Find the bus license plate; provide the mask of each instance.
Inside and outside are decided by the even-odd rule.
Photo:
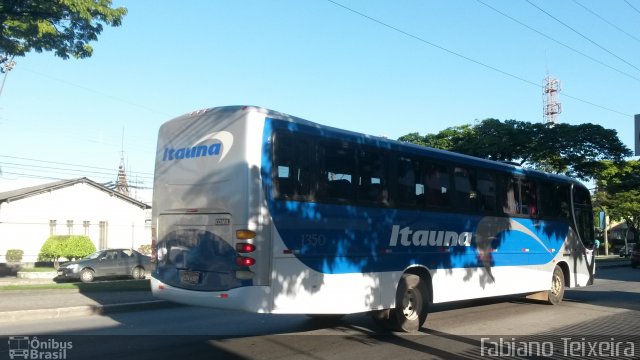
[[[194,271],[181,271],[180,276],[181,282],[189,284],[198,284],[200,280],[200,272]]]

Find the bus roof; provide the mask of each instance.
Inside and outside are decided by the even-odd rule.
[[[580,181],[564,175],[554,174],[523,167],[513,163],[496,161],[429,147],[356,132],[319,124],[308,120],[280,112],[257,106],[238,105],[234,106],[223,106],[204,109],[188,113],[168,121],[169,122],[185,120],[196,117],[216,115],[227,115],[240,112],[256,112],[262,114],[267,118],[284,121],[304,126],[306,128],[303,132],[318,134],[344,140],[349,140],[376,147],[399,151],[405,151],[415,154],[436,157],[443,160],[453,161],[463,164],[477,166],[489,169],[560,182],[570,182],[585,187]]]

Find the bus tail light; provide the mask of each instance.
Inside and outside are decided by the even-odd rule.
[[[236,238],[239,240],[247,240],[255,238],[257,234],[253,231],[244,229],[241,229],[236,231]]]
[[[248,267],[253,265],[257,262],[256,261],[254,258],[242,256],[238,256],[237,258],[236,256],[236,265],[243,267]]]
[[[237,243],[236,246],[236,251],[239,253],[250,253],[256,250],[256,246],[254,244],[246,243]]]

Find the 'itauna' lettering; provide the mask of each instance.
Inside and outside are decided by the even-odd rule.
[[[200,145],[192,147],[178,148],[179,149],[169,148],[165,148],[163,157],[163,161],[168,161],[185,159],[220,155],[221,147],[221,143],[217,143],[209,145]]]
[[[470,246],[471,244],[473,234],[470,232],[466,232],[458,233],[453,231],[437,230],[419,230],[415,231],[408,227],[401,228],[399,225],[393,225],[389,243],[389,246],[415,246]]]

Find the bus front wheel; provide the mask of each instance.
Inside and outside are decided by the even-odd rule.
[[[562,270],[559,266],[556,266],[553,273],[551,285],[551,289],[548,292],[548,303],[552,305],[556,305],[561,303],[564,294],[565,284],[564,274]]]
[[[429,297],[427,284],[420,276],[413,274],[404,274],[399,282],[396,294],[396,307],[390,311],[389,319],[397,330],[407,332],[414,332],[419,330],[422,325],[426,320],[428,313]]]

